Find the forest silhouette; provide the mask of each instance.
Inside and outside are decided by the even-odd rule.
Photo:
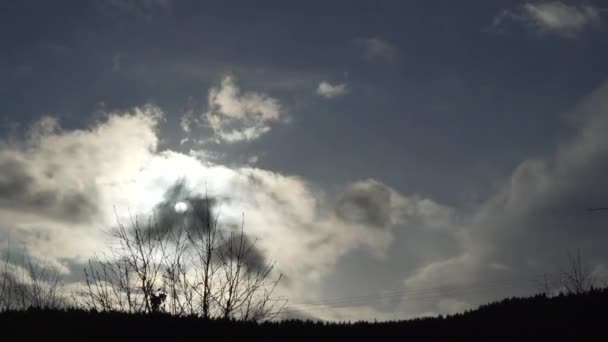
[[[308,320],[258,321],[245,321],[218,319],[204,319],[194,316],[175,316],[165,313],[137,314],[89,311],[78,309],[34,309],[4,312],[0,314],[0,324],[5,334],[15,333],[23,339],[46,338],[68,338],[77,336],[88,339],[129,338],[159,340],[172,340],[182,337],[218,337],[226,339],[245,338],[252,339],[300,339],[323,338],[358,339],[387,339],[398,338],[404,340],[465,340],[501,341],[526,340],[579,341],[588,339],[601,340],[605,332],[603,324],[608,303],[608,289],[593,289],[581,293],[562,294],[551,297],[541,294],[526,298],[511,298],[488,304],[461,314],[415,319],[404,321],[370,322],[325,322]]]

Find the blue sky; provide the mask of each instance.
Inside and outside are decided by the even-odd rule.
[[[450,201],[461,201],[464,189],[449,184],[433,187],[448,166],[455,184],[475,188],[479,178],[504,176],[520,159],[549,150],[571,130],[562,117],[583,96],[602,84],[607,50],[603,45],[605,27],[589,28],[573,38],[535,31],[517,22],[508,22],[496,29],[491,24],[503,10],[516,8],[512,2],[475,2],[457,9],[445,2],[384,2],[380,4],[345,2],[288,4],[280,2],[245,4],[217,2],[148,2],[120,5],[116,2],[75,2],[57,4],[21,3],[4,4],[3,31],[2,83],[3,115],[17,120],[5,120],[4,129],[13,121],[29,122],[45,112],[62,117],[63,126],[80,127],[102,103],[107,108],[126,108],[150,101],[160,106],[172,117],[178,117],[190,107],[202,112],[205,105],[205,91],[225,73],[234,73],[247,87],[271,93],[286,104],[295,122],[251,146],[237,146],[237,154],[265,150],[268,167],[332,182],[369,176],[386,177],[400,189],[439,196]],[[388,62],[383,58],[367,59],[356,40],[377,38],[394,49],[394,58]],[[351,95],[330,101],[315,96],[315,88],[321,80],[348,84]],[[174,145],[179,139],[174,122],[166,124]],[[289,135],[290,144],[276,144]],[[302,157],[293,161],[293,152]]]
[[[468,242],[476,246],[487,243],[485,234],[478,234],[479,220],[483,225],[501,226],[511,219],[498,218],[490,224],[485,216],[496,215],[495,199],[504,195],[506,185],[517,183],[518,170],[526,169],[534,158],[546,161],[542,177],[558,178],[563,151],[586,141],[585,132],[599,129],[604,121],[594,118],[605,110],[600,99],[608,70],[606,12],[600,1],[171,1],[171,0],[21,1],[0,3],[0,133],[7,152],[23,155],[24,160],[39,152],[22,148],[33,126],[44,117],[55,117],[62,129],[48,134],[69,135],[71,131],[91,132],[101,125],[112,127],[105,119],[133,109],[154,106],[163,117],[153,124],[159,145],[152,148],[156,154],[169,150],[237,173],[244,167],[296,178],[313,192],[320,210],[350,193],[344,190],[362,182],[375,182],[412,201],[427,199],[451,212],[447,225],[452,233],[436,230],[420,235],[398,227],[428,223],[395,223],[387,247],[375,240],[370,246],[386,248],[384,257],[374,258],[355,242],[343,255],[320,261],[332,266],[318,283],[320,298],[338,296],[337,289],[361,277],[357,265],[377,273],[374,281],[362,280],[360,287],[352,285],[346,293],[379,292],[377,279],[397,287],[425,276],[425,267],[455,262],[469,270],[484,262],[504,265],[506,268],[520,264],[496,251],[502,261],[488,261],[489,256],[467,256]],[[430,304],[428,307],[405,307],[410,315],[475,304],[461,298],[442,298],[451,304]],[[608,194],[570,196],[587,205],[606,205]],[[552,203],[560,202],[566,189],[555,192]],[[592,162],[606,157],[603,150],[589,157]],[[547,255],[563,255],[564,251],[547,247]],[[484,235],[483,243],[461,235]],[[409,254],[404,249],[425,248],[424,252]],[[601,255],[594,259],[596,269],[605,261]],[[598,177],[585,190],[603,184]],[[534,262],[542,264],[548,257],[544,254]],[[188,170],[170,171],[188,177]],[[582,247],[589,236],[580,233]]]

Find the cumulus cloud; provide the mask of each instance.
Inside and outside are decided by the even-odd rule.
[[[336,216],[345,222],[361,224],[368,227],[383,228],[398,224],[405,224],[422,226],[426,229],[445,228],[456,221],[454,209],[439,204],[430,199],[417,196],[405,196],[386,185],[374,179],[368,179],[353,183],[341,194],[334,209]]]
[[[252,91],[242,91],[232,76],[225,76],[218,87],[213,87],[209,90],[208,99],[208,111],[203,115],[214,132],[218,140],[230,143],[255,140],[271,130],[270,124],[274,122],[280,122],[284,115],[284,110],[278,100],[266,94]]]
[[[0,162],[3,172],[0,178],[0,209],[37,215],[50,216],[58,219],[82,222],[96,219],[98,196],[98,186],[111,174],[128,170],[132,165],[142,161],[137,159],[141,151],[146,151],[156,145],[157,139],[153,132],[142,130],[141,126],[155,122],[162,114],[158,108],[153,107],[137,108],[128,116],[119,119],[114,115],[110,115],[105,123],[99,125],[92,131],[79,130],[63,132],[54,118],[46,117],[34,124],[26,134],[27,140],[19,144],[0,144]],[[121,156],[113,152],[108,143],[111,139],[115,139],[111,147],[123,149]],[[88,174],[92,177],[81,177]],[[130,153],[134,159],[130,160]]]
[[[0,178],[0,215],[1,219],[0,231],[4,237],[11,234],[15,241],[27,245],[35,256],[53,257],[74,256],[84,252],[94,244],[99,235],[91,234],[92,227],[100,228],[111,223],[107,219],[111,214],[113,203],[109,202],[105,189],[120,187],[123,182],[129,181],[146,162],[149,152],[155,148],[158,141],[155,131],[149,128],[155,126],[162,113],[157,107],[146,106],[120,116],[111,113],[101,122],[91,129],[63,131],[55,119],[46,117],[33,125],[27,133],[24,141],[0,142],[0,164],[3,172]]]
[[[381,37],[363,37],[355,40],[355,44],[361,49],[364,58],[370,61],[378,61],[386,63],[392,63],[396,62],[399,56],[399,49],[395,45]]]
[[[53,260],[73,271],[95,253],[105,250],[106,237],[103,232],[116,225],[116,219],[128,223],[132,215],[146,215],[155,210],[161,220],[175,220],[175,203],[184,202],[191,206],[208,194],[212,206],[222,203],[220,224],[228,228],[239,224],[244,213],[246,238],[259,239],[252,263],[261,263],[268,259],[277,261],[276,267],[288,279],[279,291],[301,298],[314,297],[322,279],[333,269],[342,256],[357,250],[377,258],[385,257],[393,240],[393,232],[406,213],[395,208],[403,205],[403,197],[394,190],[378,181],[368,180],[348,185],[336,203],[327,198],[336,198],[303,179],[253,167],[230,167],[205,160],[205,154],[191,155],[158,148],[158,123],[163,114],[159,107],[145,106],[122,113],[110,113],[89,128],[63,131],[56,119],[45,118],[34,125],[23,142],[3,142],[0,146],[0,161],[4,172],[0,182],[3,195],[0,207],[0,240],[27,245],[31,256]],[[245,115],[237,109],[225,109],[232,115]],[[69,279],[76,280],[77,276],[68,273]],[[363,199],[368,192],[370,200]]]
[[[505,10],[495,18],[493,26],[496,28],[503,26],[506,20],[519,22],[540,33],[551,33],[566,37],[575,37],[587,28],[594,26],[600,23],[601,17],[598,9],[589,4],[569,5],[560,1],[551,1],[547,2],[526,3],[514,10]]]
[[[345,95],[348,91],[346,83],[337,84],[333,85],[327,81],[323,81],[319,83],[316,91],[318,95],[327,98],[333,98],[338,96]]]
[[[537,290],[533,281],[543,274],[558,272],[566,262],[567,253],[580,249],[591,269],[602,269],[608,262],[608,254],[603,246],[608,237],[605,227],[605,217],[594,216],[586,209],[608,203],[608,193],[605,187],[605,176],[608,171],[608,138],[605,133],[608,128],[608,86],[604,85],[581,104],[574,112],[578,118],[582,118],[578,135],[572,140],[560,146],[553,155],[525,160],[516,167],[511,176],[501,189],[475,210],[466,221],[458,226],[460,251],[452,256],[427,263],[404,279],[405,288],[427,287],[432,284],[439,285],[469,287],[484,285],[475,291],[476,296],[468,303],[473,306],[499,297],[530,294]],[[415,310],[438,311],[439,300],[425,307]],[[442,298],[463,299],[459,292],[437,297]]]

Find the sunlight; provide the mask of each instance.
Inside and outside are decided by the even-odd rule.
[[[180,201],[175,204],[174,209],[177,213],[183,213],[187,211],[188,207],[187,203],[183,202]]]

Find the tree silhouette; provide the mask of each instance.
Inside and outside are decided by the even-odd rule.
[[[568,293],[581,294],[594,288],[596,284],[596,280],[593,275],[582,262],[580,250],[577,250],[576,254],[568,253],[568,269],[562,272],[563,279],[562,283]]]
[[[255,242],[250,240],[244,232],[244,221],[238,231],[223,228],[218,225],[219,212],[213,215],[208,198],[190,200],[188,210],[174,215],[186,215],[179,220],[158,219],[153,215],[144,223],[135,217],[129,229],[119,222],[112,234],[117,243],[110,247],[110,253],[101,258],[92,259],[84,271],[83,289],[73,297],[86,308],[102,311],[120,311],[134,313],[150,313],[162,311],[177,315],[195,315],[206,319],[213,318],[248,320],[263,320],[278,316],[286,301],[273,295],[281,276],[274,273],[274,264],[258,257]]]
[[[23,310],[31,308],[59,308],[63,306],[65,302],[61,292],[63,286],[59,273],[46,262],[32,259],[24,249],[22,260],[13,260],[10,247],[5,251],[5,255],[0,262],[0,311],[15,310]]]

